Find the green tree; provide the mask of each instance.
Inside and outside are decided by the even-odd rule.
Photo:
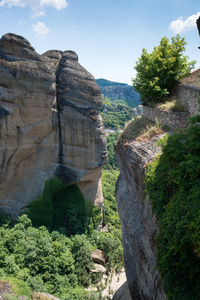
[[[53,208],[54,208],[52,216],[53,224],[54,228],[65,227],[68,236],[77,234],[81,234],[85,232],[86,228],[87,215],[87,211],[85,199],[79,187],[74,184],[73,185],[66,187],[60,191],[54,196],[53,201]]]
[[[114,147],[116,143],[120,133],[118,131],[114,133],[112,133],[106,137],[107,141],[107,149],[108,159],[108,163],[102,167],[104,168],[102,169],[110,170],[115,169],[116,171],[117,167],[117,163],[115,158],[115,154]]]
[[[42,195],[39,195],[36,199],[29,203],[28,208],[27,214],[34,224],[32,225],[41,226],[43,225],[50,229],[52,225],[52,204],[50,188],[51,186],[51,180],[46,180],[45,185]]]
[[[117,179],[119,175],[119,171],[117,170],[104,170],[102,174],[102,188],[104,200],[105,216],[104,223],[107,224],[111,225],[117,228],[120,228],[120,219],[119,217],[117,204],[115,196],[115,186]]]
[[[33,226],[38,227],[44,225],[48,230],[57,229],[63,229],[68,235],[81,234],[85,232],[86,228],[87,215],[87,211],[85,199],[80,189],[74,184],[70,186],[65,185],[57,178],[54,177],[49,179],[45,182],[45,186],[42,195],[40,195],[34,200],[29,203],[28,208],[26,212],[32,222]]]
[[[72,253],[75,260],[75,272],[77,275],[80,284],[86,286],[87,286],[92,283],[91,282],[91,275],[90,270],[94,267],[91,255],[92,254],[91,247],[91,246],[87,238],[84,234],[80,235],[76,235],[70,239],[73,241]]]
[[[141,96],[144,105],[149,101],[162,102],[170,93],[170,89],[176,80],[179,80],[189,74],[192,68],[194,68],[195,61],[188,62],[188,57],[183,55],[185,48],[186,43],[185,39],[180,37],[180,35],[175,36],[177,37],[172,37],[171,44],[168,38],[164,37],[161,40],[159,46],[155,47],[153,51],[149,54],[146,49],[142,49],[142,54],[136,63],[135,69],[137,73],[135,79],[132,80],[135,91],[139,92]]]

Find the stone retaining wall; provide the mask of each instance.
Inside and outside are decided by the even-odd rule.
[[[198,100],[200,96],[200,88],[198,87],[191,86],[182,84],[176,84],[173,89],[172,92],[172,96],[173,94],[176,98],[178,100],[183,104],[190,114],[191,116],[195,116],[195,115],[200,113],[198,110],[199,106]]]
[[[191,115],[187,112],[176,112],[168,110],[161,110],[161,109],[144,106],[143,107],[143,116],[153,121],[155,121],[155,119],[156,117],[161,125],[166,125],[172,128],[182,128],[186,126],[187,125],[187,121],[190,116]]]

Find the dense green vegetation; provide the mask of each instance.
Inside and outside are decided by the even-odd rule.
[[[51,234],[44,225],[38,228],[31,227],[31,221],[26,215],[22,215],[18,220],[14,227],[10,227],[6,224],[0,228],[0,276],[11,281],[16,283],[19,288],[18,293],[22,295],[27,295],[34,291],[41,291],[51,293],[63,299],[80,299],[75,297],[71,296],[72,289],[91,283],[91,276],[89,270],[93,265],[91,257],[91,248],[90,244],[87,240],[85,235],[76,235],[70,239],[54,230]],[[78,274],[82,274],[81,278]]]
[[[163,281],[164,286],[168,299],[177,299],[184,300],[199,299],[200,291],[200,200],[200,128],[199,124],[200,120],[200,116],[198,115],[190,120],[191,124],[188,129],[163,138],[159,143],[162,147],[162,153],[149,165],[146,180],[146,189],[150,197],[152,205],[152,209],[156,214],[158,218],[160,229],[157,239],[157,262]]]
[[[62,184],[60,180],[56,178],[51,178],[45,182],[45,186],[42,194],[35,200],[29,203],[28,208],[26,212],[32,221],[33,226],[38,227],[44,225],[49,230],[57,230],[60,228],[65,231],[68,236],[76,234],[80,234],[84,233],[86,229],[87,211],[86,202],[84,197],[82,193],[79,188],[75,184],[68,187],[64,184]]]
[[[104,121],[104,125],[106,128],[115,129],[123,129],[125,125],[125,123],[132,119],[131,108],[123,104],[116,104],[110,100],[106,98],[103,98],[103,104],[100,110],[101,115]],[[106,108],[107,111],[105,112],[102,111]]]
[[[115,105],[122,104],[120,105],[128,106],[130,108],[134,108],[138,105],[141,103],[139,102],[141,101],[137,100],[134,102],[128,99],[120,99],[112,100],[112,97],[111,99],[107,99],[109,100]]]
[[[117,229],[121,228],[117,205],[115,197],[115,184],[119,175],[119,171],[117,170],[104,170],[102,174],[102,186],[104,199],[105,217],[105,221],[104,219],[105,224],[108,224],[113,226]]]
[[[16,284],[16,293],[20,295],[29,295],[34,291],[39,291],[50,293],[62,299],[102,299],[100,292],[95,294],[87,291],[82,288],[99,282],[101,275],[94,274],[90,270],[94,267],[91,256],[92,250],[97,248],[104,251],[106,262],[107,272],[113,268],[117,269],[123,267],[123,253],[119,217],[117,217],[117,211],[116,202],[114,196],[114,187],[117,175],[117,171],[113,171],[113,176],[110,172],[109,181],[105,174],[102,178],[108,181],[103,187],[103,191],[105,198],[105,219],[104,224],[108,224],[109,228],[109,232],[99,232],[95,230],[102,218],[101,209],[93,206],[91,202],[86,200],[78,187],[74,185],[67,187],[56,178],[52,178],[46,181],[43,193],[35,200],[29,203],[28,209],[25,214],[19,217],[17,222],[11,224],[7,215],[2,211],[0,211],[1,220],[0,235],[0,278]]]
[[[172,37],[171,42],[165,37],[161,39],[159,46],[155,47],[153,51],[149,54],[146,49],[143,49],[142,54],[138,61],[136,63],[135,69],[137,73],[135,79],[133,79],[133,87],[140,95],[144,104],[148,104],[148,102],[161,102],[167,98],[170,93],[170,89],[176,80],[178,80],[190,74],[190,70],[194,68],[195,61],[188,62],[188,57],[183,55],[185,48],[186,43],[185,39],[177,35],[176,37]]]
[[[114,147],[116,143],[120,133],[117,130],[117,132],[109,134],[106,138],[107,140],[107,147],[108,159],[108,163],[102,167],[104,168],[102,169],[110,170],[114,169],[115,171],[117,168],[117,163],[115,158],[115,154]]]

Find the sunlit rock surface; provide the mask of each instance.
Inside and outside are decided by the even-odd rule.
[[[27,202],[35,198],[42,192],[45,180],[54,175],[58,176],[67,184],[77,183],[86,197],[96,204],[102,204],[101,177],[101,166],[107,161],[106,148],[106,142],[103,124],[99,111],[102,102],[100,90],[92,75],[79,64],[77,54],[72,51],[65,51],[51,50],[40,56],[34,49],[27,40],[14,34],[5,34],[0,41],[0,207],[3,207],[15,217],[26,206]]]

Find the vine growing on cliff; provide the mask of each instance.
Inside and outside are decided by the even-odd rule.
[[[167,136],[160,141],[162,148],[162,152],[148,167],[148,171],[146,177],[146,189],[150,197],[153,212],[157,215],[160,228],[160,232],[157,237],[157,262],[163,281],[164,286],[168,299],[192,300],[199,299],[200,289],[200,192],[200,134],[199,117],[191,118],[191,124],[189,129]]]

